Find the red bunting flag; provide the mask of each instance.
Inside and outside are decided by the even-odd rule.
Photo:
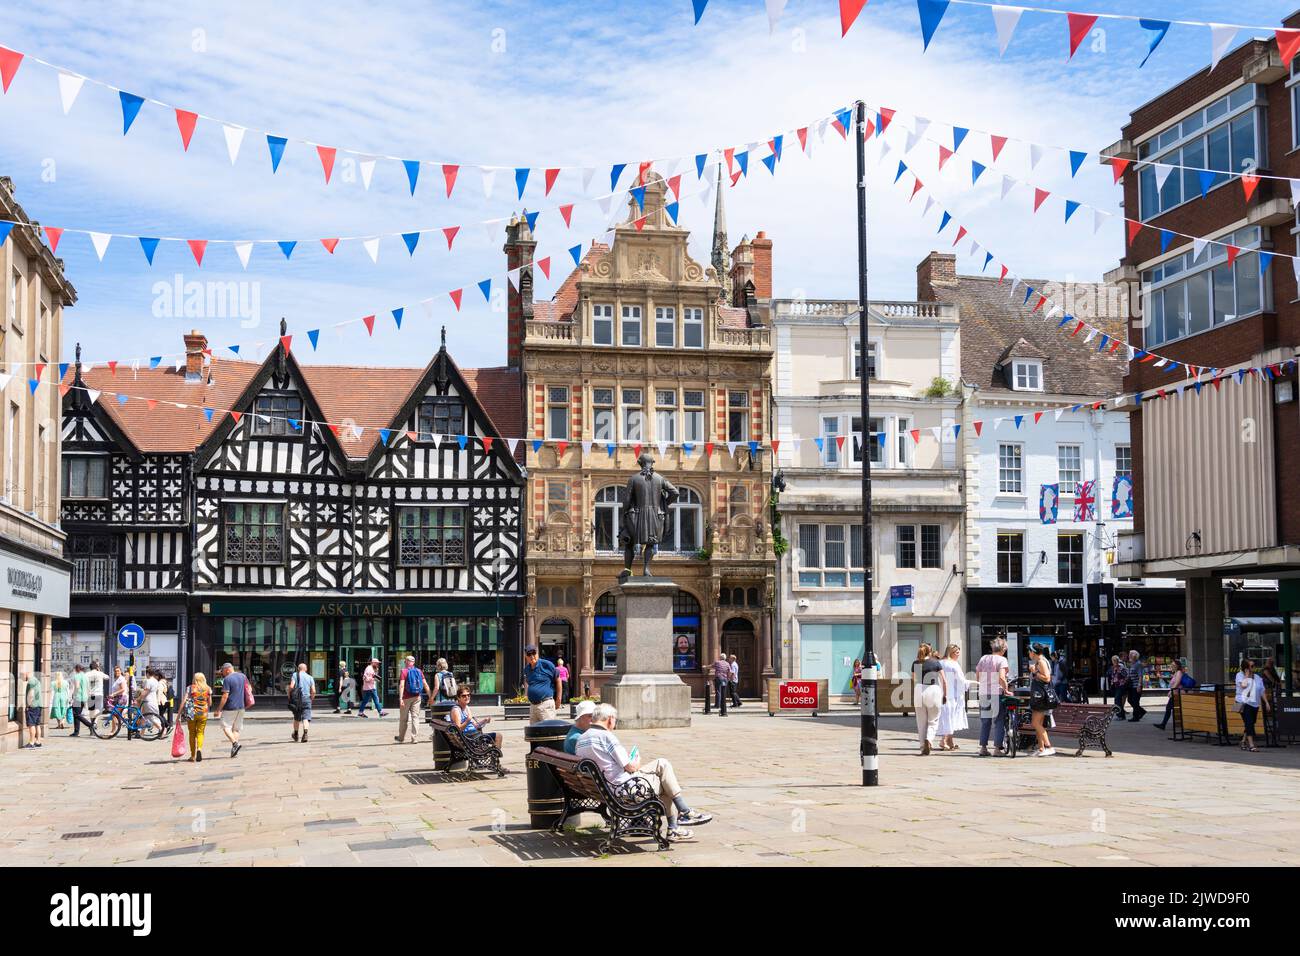
[[[981,435],[983,422],[979,420],[973,422],[973,427],[977,436],[977,437]]]
[[[868,118],[864,129],[864,142],[870,139],[875,132],[874,121],[870,118]]]
[[[1070,337],[1075,337],[1083,327],[1087,324],[1083,321],[1079,321],[1073,331],[1070,335]]]
[[[242,412],[231,410],[229,413],[233,421],[237,424],[242,416]]]
[[[633,450],[634,456],[638,458],[641,454],[642,448],[642,444],[638,442],[634,446]]]
[[[1249,203],[1258,185],[1259,179],[1258,175],[1248,174],[1244,174],[1241,178],[1241,183],[1243,188],[1245,201]]]
[[[1034,195],[1035,193],[1034,204],[1034,212],[1036,213],[1050,194],[1049,191],[1036,187],[1035,186]]]
[[[639,164],[639,168],[637,182],[639,186],[646,184],[646,176],[653,164],[653,161],[644,161]]]
[[[490,453],[493,441],[494,440],[492,436],[483,436],[481,439],[484,451]]]
[[[1275,35],[1279,52],[1284,66],[1288,68],[1300,49],[1300,29],[1275,29]]]
[[[920,437],[920,429],[912,429],[909,433],[914,443],[919,443]]]
[[[449,252],[452,248],[453,241],[458,233],[460,226],[452,226],[450,227],[444,227],[442,230],[446,239]]]
[[[922,181],[916,178],[912,192],[909,198],[909,202],[923,187]]]
[[[1047,301],[1046,296],[1042,296],[1040,295],[1034,307],[1030,313],[1039,311]]]
[[[727,165],[728,173],[730,174],[733,168],[734,162],[734,157],[735,149],[734,148],[728,148],[724,150],[724,157]]]
[[[414,442],[418,440],[418,432],[409,430],[405,434],[409,441]]]
[[[1154,362],[1161,357],[1154,353],[1149,353],[1138,361],[1141,363],[1145,363]]]
[[[1111,157],[1108,161],[1112,167],[1113,181],[1117,184],[1132,161],[1128,159],[1120,157]]]
[[[1108,352],[1113,353],[1119,348],[1121,344],[1120,340],[1117,338],[1112,340]]]
[[[836,444],[838,449],[841,450],[843,449],[847,435],[840,435],[836,437]]]
[[[1142,223],[1136,220],[1126,219],[1128,239],[1129,244],[1132,244],[1142,228]]]
[[[1033,416],[1034,424],[1038,424],[1043,414],[1043,411],[1036,411]]]
[[[772,452],[774,456],[778,453],[780,441],[773,438],[770,443],[771,444]]]
[[[174,113],[183,144],[183,150],[188,151],[197,120],[197,113],[177,108]]]
[[[457,311],[459,312],[461,307],[462,295],[463,289],[455,289],[448,293],[453,302]]]
[[[706,442],[704,446],[704,450],[706,457],[712,455],[714,446],[712,442]]]
[[[647,216],[643,216],[636,219],[633,223],[637,231],[642,231],[645,225],[647,220]]]
[[[146,398],[147,409],[151,411],[155,409],[157,404],[157,399],[151,398]]]
[[[59,392],[61,397],[65,397],[72,387],[71,383],[61,383],[59,386]]]
[[[549,168],[545,170],[545,195],[549,195],[560,172],[560,168]]]
[[[893,109],[881,107],[879,111],[880,115],[880,121],[879,132],[883,134],[892,120],[896,111]]]
[[[868,0],[839,0],[840,15],[842,30],[842,36],[846,35],[848,31],[852,26],[866,4]]]
[[[968,232],[964,226],[959,226],[958,234],[952,245],[955,247],[965,236]]]
[[[939,155],[938,165],[940,170],[942,170],[947,161],[952,157],[953,151],[941,144],[938,145]]]
[[[64,231],[62,227],[51,227],[45,226],[44,229],[52,253],[56,253],[60,239]]]
[[[195,259],[197,266],[201,267],[207,244],[207,240],[201,239],[190,239],[187,243]]]
[[[734,188],[743,174],[741,170],[737,169],[734,173],[731,174],[731,184]]]
[[[672,192],[675,199],[680,199],[680,192],[681,174],[677,174],[667,180],[667,186]]]
[[[998,284],[1002,284],[1008,274],[1008,268],[1004,263],[1001,267],[1001,272]]]
[[[327,423],[329,428],[336,436],[340,436],[340,427],[336,424],[331,423]]]
[[[1162,399],[1166,398],[1167,394],[1166,389],[1162,388],[1157,388],[1157,395]]]
[[[375,323],[375,315],[367,315],[362,318],[362,320],[367,329],[369,335],[373,336],[373,330]]]
[[[446,197],[450,197],[456,182],[459,166],[454,164],[442,164],[442,171],[445,179],[446,193]]]
[[[833,127],[843,139],[847,140],[847,128],[837,116],[832,122]]]
[[[292,335],[282,335],[279,340],[285,352],[288,353],[291,347]]]
[[[1002,150],[1005,146],[1007,142],[1007,137],[994,134],[990,134],[992,160],[996,162]]]
[[[551,261],[549,255],[537,261],[537,265],[547,279],[550,277],[550,263]]]
[[[3,92],[7,92],[25,54],[0,46],[0,77],[3,83]]]
[[[1067,13],[1067,17],[1070,41],[1069,59],[1073,57],[1081,43],[1086,37],[1098,19],[1098,15],[1088,14]]]
[[[1215,378],[1212,383],[1217,391],[1219,391],[1221,387],[1222,379],[1220,378]]]
[[[117,360],[110,360],[106,363],[110,369],[111,374],[115,377],[118,363]]]
[[[331,178],[336,156],[336,148],[332,147],[318,145],[316,148],[322,165],[325,183],[328,184]]]
[[[47,363],[36,363],[35,368],[35,379],[39,381],[45,368],[47,367]]]
[[[796,134],[801,146],[801,150],[806,152],[807,146],[807,136],[808,128],[806,127],[797,129]]]
[[[1226,246],[1227,252],[1227,264],[1231,265],[1240,252],[1240,248],[1230,244]]]
[[[320,241],[324,247],[331,255],[334,254],[336,248],[340,240],[337,238],[322,238]]]
[[[567,228],[571,227],[571,217],[574,206],[573,204],[560,205],[559,210],[565,222]]]
[[[563,456],[563,455],[567,449],[568,443],[566,440],[556,441],[556,450],[558,455]]]

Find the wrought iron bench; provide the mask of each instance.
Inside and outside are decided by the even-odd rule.
[[[1103,750],[1108,758],[1113,755],[1105,737],[1113,716],[1111,704],[1062,703],[1052,712],[1056,725],[1049,728],[1049,733],[1077,736],[1078,747],[1074,755],[1079,757],[1090,746]],[[1019,725],[1020,736],[1028,738],[1030,745],[1035,741],[1035,733],[1030,721],[1030,712],[1026,703],[1025,712]]]
[[[491,770],[501,777],[507,776],[507,770],[501,766],[502,752],[493,742],[490,734],[484,733],[468,737],[464,736],[455,725],[447,721],[435,718],[429,721],[435,733],[442,733],[448,742],[451,752],[449,766],[464,761],[470,770]],[[444,771],[449,775],[453,772],[449,769]]]
[[[669,843],[664,832],[666,822],[663,804],[643,778],[634,777],[617,788],[610,785],[594,762],[550,748],[538,747],[527,758],[550,767],[563,793],[565,807],[552,827],[552,832],[559,833],[567,818],[581,812],[597,812],[604,818],[609,827],[609,834],[600,847],[601,852],[609,853],[615,841],[632,836],[653,837],[660,849],[668,849]]]

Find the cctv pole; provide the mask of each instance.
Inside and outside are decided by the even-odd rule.
[[[868,278],[866,232],[865,142],[865,103],[859,99],[855,105],[858,242],[859,332],[859,378],[861,429],[862,501],[864,576],[863,596],[864,652],[860,717],[860,753],[863,786],[878,786],[878,720],[873,618],[872,513],[871,467],[869,442],[875,437],[871,435],[868,363]]]

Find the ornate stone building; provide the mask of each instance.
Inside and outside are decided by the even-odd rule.
[[[762,676],[772,673],[772,624],[775,562],[769,521],[771,360],[771,242],[762,234],[735,247],[727,277],[689,257],[686,230],[673,223],[664,180],[652,174],[645,188],[644,209],[630,199],[628,220],[615,227],[612,247],[596,243],[548,302],[533,302],[531,264],[535,243],[524,219],[511,223],[505,248],[509,269],[523,268],[509,303],[511,365],[522,362],[528,487],[525,533],[527,579],[526,638],[550,658],[564,657],[573,675],[573,692],[596,691],[615,664],[617,622],[612,590],[623,567],[617,540],[624,487],[643,449],[681,492],[653,570],[681,585],[674,613],[674,663],[679,674],[699,692],[719,646],[741,661],[741,694],[758,695]],[[727,242],[720,215],[713,246]]]

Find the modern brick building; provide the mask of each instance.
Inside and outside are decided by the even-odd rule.
[[[1142,394],[1131,415],[1136,508],[1133,533],[1121,545],[1119,573],[1186,580],[1186,629],[1183,650],[1201,681],[1222,681],[1241,655],[1286,658],[1292,630],[1275,608],[1244,608],[1253,586],[1279,579],[1281,607],[1300,610],[1288,580],[1300,575],[1300,486],[1293,477],[1300,462],[1300,415],[1294,361],[1300,348],[1300,306],[1291,259],[1278,258],[1261,270],[1261,252],[1295,256],[1297,222],[1289,179],[1300,177],[1300,72],[1284,66],[1274,41],[1252,40],[1136,109],[1108,155],[1131,161],[1123,177],[1125,215],[1144,224],[1109,280],[1127,285],[1133,305],[1129,343],[1164,358],[1130,363],[1124,392]],[[1195,379],[1177,362],[1218,369]],[[1252,195],[1240,175],[1254,171],[1261,176]],[[1230,262],[1229,244],[1241,250]]]

